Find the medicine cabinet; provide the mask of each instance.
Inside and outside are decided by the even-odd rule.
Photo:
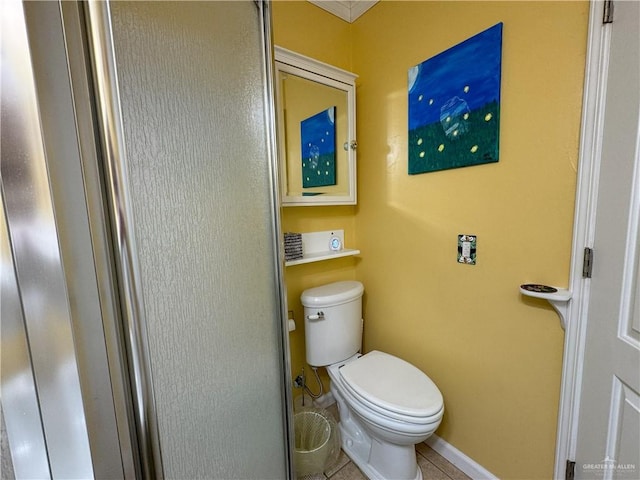
[[[355,93],[355,74],[280,47],[275,46],[277,120],[278,125],[282,197],[282,206],[353,205],[357,203],[356,186]]]

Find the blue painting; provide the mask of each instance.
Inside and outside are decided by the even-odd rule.
[[[303,188],[327,186],[336,184],[336,150],[335,117],[336,107],[333,106],[301,121],[302,178]]]
[[[484,31],[410,69],[408,77],[409,116],[408,135],[408,174],[415,174],[495,162],[499,161],[499,136],[502,39],[503,24],[500,23]]]

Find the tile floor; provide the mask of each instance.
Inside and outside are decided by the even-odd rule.
[[[424,480],[470,480],[470,478],[425,444],[421,443],[416,448],[418,464],[422,472]],[[367,480],[367,478],[349,458],[342,451],[339,458],[335,466],[323,474],[309,475],[301,478],[305,480]]]
[[[417,461],[423,475],[424,480],[471,480],[469,477],[424,443],[416,445]],[[367,480],[367,478],[342,450],[338,459],[335,465],[323,473],[301,477],[302,480]],[[337,406],[333,405],[327,409],[338,420]]]

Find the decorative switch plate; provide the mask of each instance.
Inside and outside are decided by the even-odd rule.
[[[473,265],[477,264],[476,263],[476,250],[477,238],[475,235],[459,234],[458,237],[458,263]]]

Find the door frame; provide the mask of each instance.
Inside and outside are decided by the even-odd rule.
[[[93,205],[85,189],[82,157],[92,137],[91,121],[77,121],[90,106],[78,96],[84,76],[73,76],[73,72],[84,72],[84,51],[80,48],[81,26],[77,3],[68,2],[24,2],[13,0],[5,3],[7,20],[14,28],[2,30],[13,40],[7,73],[6,91],[12,101],[3,103],[2,110],[15,119],[16,128],[3,133],[3,146],[14,147],[2,151],[0,180],[9,246],[8,254],[13,262],[14,292],[9,291],[9,300],[14,302],[21,325],[15,330],[22,333],[23,369],[18,377],[2,367],[3,408],[8,398],[7,384],[21,384],[20,377],[29,377],[34,401],[25,402],[21,395],[14,395],[15,410],[4,410],[15,474],[21,476],[15,459],[21,459],[33,477],[34,463],[20,442],[25,437],[12,435],[16,428],[24,431],[25,421],[37,422],[37,429],[28,422],[29,441],[39,452],[36,464],[45,463],[37,477],[135,478],[128,431],[128,408],[124,394],[126,385],[118,368],[113,368],[113,352],[118,350],[116,326],[106,321],[110,305],[105,301],[98,281],[102,274],[98,252],[90,248],[97,232],[87,216]],[[2,357],[12,356],[12,349],[2,349]],[[15,342],[10,335],[1,342]],[[31,418],[25,418],[26,406]]]
[[[555,456],[554,479],[565,479],[567,460],[575,460],[581,392],[588,308],[590,296],[590,279],[582,277],[584,249],[593,247],[605,108],[605,100],[612,25],[602,22],[606,0],[591,0],[590,6],[579,154],[578,176],[577,180],[569,289],[573,294],[568,306],[565,337]]]

